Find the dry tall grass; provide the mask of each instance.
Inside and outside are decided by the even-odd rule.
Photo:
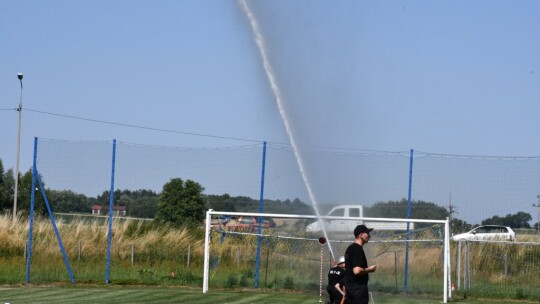
[[[25,232],[27,235],[28,227],[28,221],[24,221],[19,218],[16,222],[13,222],[13,218],[11,214],[0,214],[0,248],[4,253],[5,256],[8,253],[23,252],[27,236],[25,238]]]
[[[113,220],[112,227],[113,234],[112,241],[115,256],[125,258],[131,255],[131,249],[140,254],[152,252],[157,248],[166,247],[169,252],[180,252],[190,246],[195,253],[202,254],[203,240],[200,236],[195,235],[187,229],[153,225],[142,221],[130,221],[117,218]],[[55,222],[69,256],[76,256],[80,251],[84,257],[101,256],[105,254],[107,246],[108,225],[106,221],[102,221],[83,219],[75,219],[68,222],[60,218]],[[4,256],[11,254],[23,254],[28,238],[28,233],[30,224],[28,218],[18,218],[15,222],[10,214],[2,214],[0,218],[0,250],[4,252]],[[43,217],[36,217],[33,224],[33,235],[32,252],[44,256],[60,256],[58,243],[50,219]]]

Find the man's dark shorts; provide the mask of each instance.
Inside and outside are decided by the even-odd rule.
[[[346,303],[349,304],[368,304],[369,302],[369,295],[368,288],[366,284],[358,284],[349,282],[349,283],[346,287]]]

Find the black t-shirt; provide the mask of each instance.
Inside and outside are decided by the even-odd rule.
[[[368,273],[360,275],[354,275],[353,270],[354,267],[360,267],[364,269],[368,267],[367,260],[365,253],[362,246],[356,243],[352,243],[346,250],[345,255],[345,262],[347,266],[346,273],[347,278],[352,282],[355,282],[359,284],[367,284],[369,277]]]
[[[334,266],[336,267],[331,268],[328,274],[328,285],[333,287],[334,286],[345,276],[345,269],[344,269],[339,266]]]

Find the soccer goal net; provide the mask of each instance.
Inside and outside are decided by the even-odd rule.
[[[369,218],[352,218],[342,217],[302,215],[225,212],[209,210],[206,215],[203,286],[203,293],[208,292],[210,287],[217,288],[244,288],[249,287],[299,290],[311,292],[325,298],[328,271],[354,240],[353,231],[355,226],[362,223],[379,228],[372,232],[372,236],[365,248],[368,264],[378,264],[377,271],[370,275],[369,287],[371,292],[414,294],[429,294],[441,298],[445,304],[450,296],[450,261],[448,220]],[[317,221],[339,220],[353,229],[342,230],[338,228],[316,231],[306,228]]]
[[[520,238],[528,241],[524,242],[493,240],[459,240],[455,250],[456,261],[455,286],[457,295],[466,294],[474,297],[511,298],[521,300],[540,301],[540,278],[538,274],[540,270],[540,243],[531,241],[536,239],[536,235],[521,235]]]

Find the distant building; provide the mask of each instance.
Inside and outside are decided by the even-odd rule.
[[[92,207],[92,214],[95,215],[108,215],[108,206],[94,205]],[[113,216],[126,216],[126,206],[113,206]]]

